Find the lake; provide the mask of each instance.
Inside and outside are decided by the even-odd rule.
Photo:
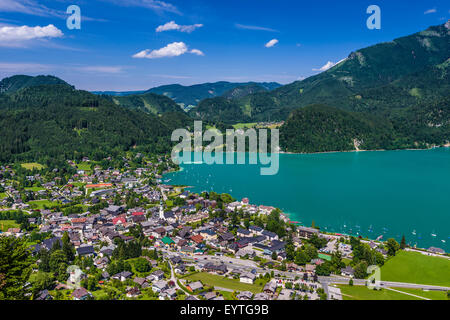
[[[231,165],[181,164],[181,171],[165,175],[163,179],[169,184],[193,186],[192,192],[213,191],[220,193],[229,193],[237,200],[247,196],[252,204],[279,207],[293,221],[297,221],[306,226],[311,226],[312,221],[324,231],[356,235],[375,239],[382,235],[384,240],[394,236],[399,242],[404,234],[408,243],[423,248],[435,246],[450,252],[450,148],[440,148],[431,150],[362,152],[312,154],[280,154],[279,174],[272,176],[260,176],[260,165]]]

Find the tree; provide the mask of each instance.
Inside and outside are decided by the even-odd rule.
[[[406,246],[406,240],[404,235],[403,234],[400,245],[400,249],[402,249],[402,250],[406,248],[407,244]]]
[[[367,277],[367,271],[368,265],[366,261],[360,261],[354,268],[354,275],[356,279],[363,279]]]
[[[45,272],[50,272],[50,266],[49,262],[50,260],[50,255],[48,251],[44,248],[41,248],[40,252],[39,250],[39,259],[40,261],[39,266],[39,270]]]
[[[273,251],[271,256],[272,260],[277,260],[277,256],[278,257],[276,252],[274,251]]]
[[[345,263],[342,260],[342,255],[340,251],[336,251],[332,254],[331,259],[331,264],[332,272],[337,273],[335,274],[340,274],[341,269],[345,267]]]
[[[50,270],[55,273],[59,272],[61,263],[62,264],[65,264],[66,260],[66,257],[63,251],[62,250],[58,250],[51,253],[49,262]]]
[[[387,245],[388,253],[389,256],[395,256],[397,251],[400,249],[400,246],[396,240],[392,238],[390,238],[389,240],[388,238],[386,245]]]
[[[315,269],[317,275],[322,276],[328,276],[332,273],[331,272],[332,267],[330,262],[327,261],[319,265],[317,265],[316,270]]]
[[[33,294],[34,296],[38,294],[41,290],[49,289],[53,286],[54,282],[54,277],[52,273],[42,272],[38,272],[32,284],[32,288]]]
[[[135,262],[134,266],[135,266],[136,271],[143,273],[148,272],[151,270],[151,267],[149,263],[146,259],[142,258],[138,258]]]
[[[32,270],[32,261],[30,252],[24,239],[12,237],[0,237],[0,300],[25,300],[28,292],[29,292],[25,285],[27,283]]]
[[[70,240],[69,236],[67,232],[65,232],[62,238],[62,250],[64,253],[68,262],[71,261],[73,261],[75,258],[75,251],[74,247],[70,241]]]

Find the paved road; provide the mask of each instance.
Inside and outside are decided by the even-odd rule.
[[[419,284],[408,283],[388,281],[380,281],[380,287],[391,287],[406,288],[415,289],[432,290],[449,291],[450,287]],[[319,282],[326,284],[348,284],[350,278],[340,277],[319,277]],[[367,280],[361,279],[353,279],[354,285],[366,285]]]
[[[253,261],[226,257],[226,256],[219,257],[213,256],[193,256],[176,253],[163,249],[166,254],[177,255],[181,256],[182,259],[187,262],[215,262],[217,263],[222,262],[230,268],[238,269],[244,271],[250,271],[255,268],[259,272],[263,273],[273,271],[269,269],[262,269]],[[380,281],[379,284],[382,288],[394,287],[399,288],[404,288],[428,290],[450,291],[450,287],[419,284],[407,283],[388,281]],[[328,277],[318,277],[319,282],[321,283],[324,288],[331,284],[348,284],[350,279],[350,278],[339,276],[330,276]],[[293,272],[273,270],[275,274],[293,278],[297,277],[301,279],[303,278],[303,272]],[[365,286],[367,281],[363,279],[353,279],[354,285]]]

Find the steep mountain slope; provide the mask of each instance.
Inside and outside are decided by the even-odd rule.
[[[237,99],[242,98],[251,94],[264,92],[271,91],[269,90],[263,86],[256,83],[252,83],[246,85],[240,86],[230,90],[224,93],[222,96],[228,99]]]
[[[156,116],[136,110],[132,110],[115,105],[110,99],[83,91],[77,90],[66,84],[33,86],[21,89],[11,94],[0,94],[0,158],[0,162],[32,160],[63,159],[71,158],[76,159],[85,155],[97,159],[133,148],[140,150],[152,152],[169,152],[171,147],[170,136],[172,131],[187,124],[185,112],[178,112],[168,113],[163,117]]]
[[[281,127],[280,136],[280,144],[283,150],[291,152],[307,152],[344,151],[355,150],[356,146],[362,149],[376,149],[392,147],[395,135],[392,124],[384,119],[353,112],[343,110],[323,105],[313,105],[302,108],[296,109],[289,117],[285,124]]]
[[[117,105],[124,107],[133,109],[137,109],[148,112],[152,114],[162,114],[166,112],[181,112],[182,110],[179,105],[169,98],[165,96],[152,93],[143,93],[145,94],[123,96],[119,96],[111,97],[112,101]]]
[[[448,63],[450,48],[450,23],[436,26],[415,34],[397,39],[391,42],[379,44],[351,53],[349,57],[334,67],[318,75],[279,88],[267,93],[256,93],[234,100],[232,111],[236,122],[241,122],[249,118],[253,121],[284,120],[292,109],[318,103],[323,103],[343,109],[372,112],[376,110],[393,108],[414,104],[421,104],[425,100],[434,101],[448,93]],[[226,114],[229,105],[217,98],[202,102],[192,114],[199,118],[209,118],[215,116],[211,113]],[[444,90],[435,90],[437,81],[445,86]],[[236,107],[241,109],[241,113],[236,113]],[[372,94],[377,91],[376,97]],[[370,99],[366,100],[366,94]]]
[[[13,93],[21,89],[34,86],[50,84],[62,84],[69,85],[65,81],[53,76],[37,76],[35,77],[23,75],[16,75],[11,77],[5,78],[0,81],[0,93],[9,93],[7,94]]]

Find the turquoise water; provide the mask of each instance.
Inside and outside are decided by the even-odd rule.
[[[182,171],[168,174],[163,179],[170,179],[170,184],[193,186],[192,192],[212,191],[229,193],[238,200],[247,196],[252,204],[276,206],[286,212],[291,219],[309,227],[314,219],[315,224],[325,231],[358,235],[375,239],[382,235],[384,240],[394,236],[399,242],[403,234],[409,244],[424,248],[435,246],[450,251],[450,148],[441,148],[425,151],[396,151],[314,154],[302,155],[280,154],[280,170],[276,176],[261,176],[259,165],[226,165],[182,164]]]

